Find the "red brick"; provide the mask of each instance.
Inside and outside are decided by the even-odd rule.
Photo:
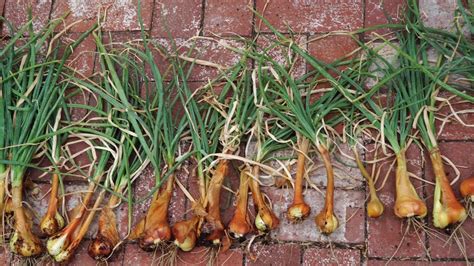
[[[438,139],[443,140],[474,140],[474,127],[470,126],[466,126],[461,123],[465,123],[467,125],[474,125],[474,113],[467,113],[469,112],[462,113],[463,110],[470,110],[474,108],[474,104],[464,102],[458,98],[451,99],[452,111],[449,106],[445,106],[441,108],[441,110],[436,113],[441,119],[448,118],[447,123],[437,120],[436,123],[436,127],[438,134]],[[454,112],[459,112],[458,115],[462,122],[461,122],[454,116]],[[442,94],[441,97],[449,97],[449,94]]]
[[[288,25],[294,32],[301,33],[316,33],[340,30],[354,30],[363,27],[363,1],[359,0],[341,0],[319,1],[298,1],[276,0],[274,1],[256,0],[257,13],[262,14],[278,31],[288,32]],[[257,19],[257,31],[260,26],[263,32],[268,32],[269,30],[260,19]]]
[[[425,253],[424,247],[425,235],[421,232],[415,233],[413,227],[404,237],[404,233],[407,226],[406,221],[398,218],[394,215],[393,209],[395,201],[395,167],[390,172],[384,187],[379,190],[378,194],[385,208],[384,214],[380,217],[374,219],[368,218],[368,257],[374,257],[389,258],[394,255],[394,257],[424,257]],[[420,150],[413,145],[407,151],[407,167],[409,172],[419,177],[422,177],[422,164]],[[382,165],[378,183],[380,183],[387,173],[391,161],[384,161],[376,165]],[[420,197],[423,198],[421,182],[412,178],[411,180],[417,190]],[[367,157],[368,160],[374,160],[373,144],[367,147],[370,151]],[[369,174],[372,170],[372,167],[368,167]],[[378,159],[383,158],[379,155]]]
[[[359,265],[361,259],[359,250],[344,249],[327,249],[313,248],[309,248],[304,251],[303,258],[303,265]]]
[[[241,57],[238,53],[233,52],[223,46],[227,45],[237,48],[243,48],[243,44],[237,41],[224,39],[216,40],[201,39],[195,40],[174,39],[176,47],[171,43],[169,39],[161,38],[153,40],[159,48],[152,51],[156,65],[157,65],[163,80],[170,80],[173,75],[173,70],[169,59],[169,54],[178,54],[182,56],[188,57],[187,63],[184,69],[186,75],[194,59],[203,60],[220,67],[226,69],[238,63]],[[221,73],[219,69],[214,66],[209,66],[195,62],[188,81],[206,81],[217,77]],[[150,66],[146,66],[145,70],[150,79],[154,78],[151,74]]]
[[[364,232],[365,214],[363,211],[364,193],[359,191],[348,191],[336,189],[334,200],[335,207],[334,208],[335,214],[339,221],[339,227],[335,232],[328,236],[322,235],[316,227],[314,219],[324,205],[324,196],[312,189],[307,189],[304,195],[305,199],[312,209],[310,216],[302,222],[294,224],[290,223],[286,217],[286,212],[293,199],[293,193],[287,189],[264,188],[265,193],[268,195],[272,202],[274,212],[280,220],[280,226],[271,232],[271,238],[283,241],[297,241],[306,242],[310,241],[346,243],[359,243],[364,242]]]
[[[177,265],[188,266],[203,266],[211,264],[214,265],[242,265],[243,257],[243,251],[240,249],[232,249],[222,253],[215,254],[218,250],[210,250],[209,248],[199,247],[195,247],[192,251],[188,252],[179,251],[177,259]]]
[[[161,37],[168,38],[168,30],[173,38],[188,38],[197,35],[200,31],[202,12],[202,0],[158,0],[155,5],[153,24],[151,32],[151,37]]]
[[[0,14],[4,15],[3,14],[3,11],[5,3],[5,0],[0,0]],[[2,33],[2,30],[1,32],[3,22],[0,22],[0,33]]]
[[[460,172],[460,177],[459,181],[452,185],[453,191],[460,200],[459,185],[462,180],[473,175],[474,171],[474,154],[465,152],[474,149],[474,142],[444,142],[439,144],[441,154],[445,156],[453,162],[458,168]],[[442,230],[436,230],[436,235],[429,235],[430,253],[431,257],[436,258],[456,258],[460,259],[464,258],[458,246],[453,238],[448,241],[449,235]],[[434,182],[434,176],[430,160],[429,159],[429,155],[426,153],[427,162],[425,174],[427,180]],[[466,232],[474,232],[474,220],[468,218],[461,227],[462,230]],[[434,187],[429,185],[426,190],[428,197],[428,207],[431,211],[433,204]],[[450,166],[445,164],[445,170],[449,179],[452,180],[456,176],[455,172]],[[467,250],[474,250],[474,241],[470,241],[466,240],[463,248]],[[433,229],[432,218],[432,214],[429,215],[429,226]],[[474,255],[468,253],[468,256],[474,257]]]
[[[370,27],[382,24],[397,23],[403,20],[405,9],[407,5],[407,2],[403,0],[367,0],[365,6],[366,4],[365,19],[365,27]],[[384,34],[390,32],[390,30],[385,28],[374,31],[378,34]],[[372,31],[365,33],[366,37],[370,35]]]
[[[238,63],[241,58],[240,55],[224,47],[226,44],[235,48],[242,49],[244,48],[242,43],[237,41],[229,40],[225,40],[221,39],[219,42],[206,40],[199,40],[196,42],[196,46],[191,57],[198,59],[207,61],[220,66],[224,68],[229,68],[233,66]],[[195,64],[191,74],[189,80],[194,81],[206,81],[217,77],[221,73],[220,70],[215,67],[212,67],[199,64]]]
[[[97,21],[98,11],[104,12],[106,9],[106,19],[103,25],[103,29],[107,31],[141,30],[138,19],[138,0],[113,1],[109,0],[87,0],[86,2],[77,0],[72,0],[70,1],[55,1],[52,14],[53,18],[58,18],[69,12],[71,12],[65,20],[65,25],[68,25],[74,22],[82,21],[73,26],[70,30],[74,32],[82,32],[86,31]],[[151,22],[153,6],[153,0],[141,0],[141,14],[143,21],[145,30],[149,29]]]
[[[292,64],[292,71],[291,73],[293,77],[300,77],[306,73],[306,64],[304,60],[299,56],[294,53],[286,46],[278,45],[275,43],[276,39],[274,35],[263,34],[258,37],[257,41],[257,45],[261,50],[266,52],[274,60],[278,63],[287,68]],[[307,37],[304,35],[298,35],[294,37],[295,44],[302,46],[306,49],[306,45]]]
[[[251,7],[252,1],[244,0],[208,0],[206,3],[204,19],[204,33],[209,36],[215,34],[225,36],[233,35],[236,34],[242,36],[251,36],[252,32],[252,12],[249,6]]]
[[[127,244],[125,248],[123,263],[123,265],[154,265],[158,262],[156,261],[161,255],[161,253],[158,249],[154,252],[146,252],[141,249],[137,244]]]
[[[52,0],[33,1],[31,0],[8,0],[4,5],[4,10],[3,14],[6,19],[11,23],[14,28],[19,28],[25,24],[28,20],[28,8],[31,7],[31,11],[33,19],[33,27],[36,32],[41,29],[48,23],[52,2]],[[3,27],[3,35],[10,35],[10,30],[5,24]]]
[[[431,265],[434,263],[432,262],[425,261],[405,260],[396,260],[394,259],[390,261],[390,263],[391,264],[403,266],[411,266],[415,265],[416,266],[426,266]],[[368,266],[378,266],[387,265],[387,264],[389,261],[387,260],[369,260],[367,263]]]
[[[78,88],[74,88],[76,89],[71,89],[66,91],[65,94],[67,97],[67,102],[70,104],[84,105],[84,106],[88,105],[89,101],[91,97],[91,93],[82,89]],[[71,107],[69,110],[70,117],[71,121],[77,122],[85,118],[86,118],[90,117],[91,113],[91,111],[84,108],[76,107]]]
[[[68,151],[65,157],[68,158],[72,158],[66,162],[64,166],[64,170],[67,174],[63,174],[63,179],[70,181],[78,180],[82,181],[87,180],[83,173],[78,169],[80,168],[84,171],[88,171],[87,167],[91,164],[92,158],[86,153],[91,152],[92,154],[91,145],[74,137],[69,137],[62,146]],[[96,149],[98,156],[100,155]]]
[[[91,35],[89,35],[75,48],[73,52],[70,56],[66,64],[66,66],[70,68],[75,72],[77,77],[90,77],[93,73],[95,60],[96,50],[95,38]],[[63,41],[66,45],[75,41],[80,37],[80,33],[71,33],[63,38]]]
[[[256,243],[251,246],[250,253],[246,257],[246,265],[257,265],[261,266],[265,265],[299,265],[300,263],[301,253],[300,246],[296,244],[274,244],[264,245],[260,243]]]
[[[173,40],[174,44],[167,38],[160,38],[152,40],[155,47],[151,51],[156,65],[160,73],[162,79],[168,81],[172,79],[174,74],[173,72],[172,63],[169,59],[169,54],[187,54],[191,45],[184,39],[178,38]],[[148,78],[152,80],[156,80],[152,73],[150,65],[146,63],[145,67],[145,71]],[[176,51],[174,51],[174,45],[176,45]]]
[[[314,57],[319,60],[325,63],[331,63],[337,60],[345,57],[358,48],[357,42],[349,36],[345,35],[332,35],[326,36],[323,35],[319,36],[315,36],[314,38],[310,38],[308,46],[309,53]]]
[[[462,261],[424,261],[408,260],[402,259],[404,260],[390,260],[392,261],[384,260],[369,260],[367,263],[368,266],[380,266],[387,265],[388,262],[390,266],[391,265],[410,266],[416,265],[414,266],[424,266],[433,265],[440,266],[444,265],[453,266],[459,266],[466,265],[466,262]]]
[[[1,248],[0,251],[0,263],[1,261],[3,265],[10,265],[11,259],[11,255],[9,251],[9,249],[5,248]]]

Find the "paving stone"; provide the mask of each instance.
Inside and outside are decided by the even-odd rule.
[[[300,265],[301,251],[300,246],[296,244],[274,244],[264,245],[260,243],[255,243],[251,248],[250,253],[246,257],[246,261],[245,265],[251,266],[252,265],[289,265]]]
[[[360,250],[342,249],[313,248],[309,248],[304,251],[303,258],[303,265],[356,265],[360,264]]]
[[[339,227],[335,232],[328,236],[321,234],[318,230],[314,222],[315,217],[324,206],[324,196],[320,193],[311,189],[305,191],[304,197],[306,202],[312,208],[311,213],[307,219],[300,223],[294,224],[290,223],[286,216],[287,209],[293,201],[293,192],[287,189],[263,188],[263,190],[269,197],[272,201],[273,209],[280,221],[279,227],[271,232],[271,238],[283,241],[318,242],[355,243],[360,243],[364,241],[364,226],[365,219],[363,209],[364,193],[359,191],[348,191],[336,189],[334,199],[334,211],[339,223]]]
[[[138,19],[138,0],[123,0],[119,1],[103,0],[69,0],[67,1],[55,1],[52,14],[53,18],[58,18],[69,12],[70,13],[65,20],[65,24],[68,25],[74,22],[78,22],[69,30],[76,32],[85,32],[97,21],[99,13],[103,16],[105,11],[105,21],[103,24],[103,29],[107,31],[115,31],[140,30],[140,25]],[[148,30],[151,24],[152,13],[153,9],[153,0],[141,0],[141,14],[145,30]]]
[[[28,189],[26,193],[26,201],[31,207],[35,214],[33,221],[34,224],[33,229],[37,235],[42,236],[38,226],[42,218],[47,211],[50,194],[51,185],[46,183],[42,183],[40,184],[35,184],[32,189]],[[88,190],[88,185],[84,182],[65,182],[64,187],[66,196],[64,200],[65,205],[63,205],[60,197],[59,209],[63,215],[62,205],[64,206],[69,213],[74,208],[82,203],[81,195],[83,197]],[[85,237],[90,238],[94,236],[97,230],[97,223],[95,218],[94,221],[91,225]],[[97,192],[91,200],[91,204],[93,204],[97,196]],[[98,211],[95,216],[98,217]],[[63,217],[67,220],[64,214]]]
[[[198,35],[201,26],[202,6],[203,1],[199,0],[160,0],[155,2],[153,24],[151,32],[151,37],[162,37],[167,38],[169,33],[175,38],[187,38]]]
[[[236,34],[242,36],[251,36],[252,32],[252,12],[250,8],[253,8],[252,1],[244,0],[207,0],[206,5],[204,19],[204,31],[205,35],[211,35],[215,34],[223,36],[227,36]]]
[[[420,0],[419,3],[420,13],[422,14],[422,18],[425,25],[431,27],[441,29],[449,30],[453,30],[455,26],[454,19],[455,21],[455,11],[457,8],[457,0]],[[467,32],[467,28],[463,30]]]
[[[363,1],[359,0],[349,1],[339,1],[335,0],[325,1],[317,1],[295,0],[291,1],[281,0],[270,1],[260,0],[256,0],[256,9],[258,13],[263,15],[269,22],[273,26],[279,31],[288,32],[288,25],[295,33],[318,33],[339,30],[354,30],[363,27]],[[256,22],[257,31],[261,25],[261,31],[268,32],[270,31],[259,18]]]
[[[335,187],[338,188],[351,189],[363,186],[365,182],[363,177],[356,165],[355,160],[345,157],[348,156],[353,157],[351,149],[345,144],[341,144],[343,145],[339,145],[339,150],[332,153],[331,156],[331,163],[333,164],[335,177]],[[321,158],[319,156],[314,158],[313,159],[313,166],[314,170],[309,173],[310,180],[319,187],[326,187],[327,183],[327,176],[326,171]]]

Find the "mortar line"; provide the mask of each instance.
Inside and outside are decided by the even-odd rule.
[[[201,15],[200,23],[199,36],[203,36],[204,34],[204,22],[205,16],[206,4],[206,0],[202,0]]]

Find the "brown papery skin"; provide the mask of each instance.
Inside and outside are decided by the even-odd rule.
[[[309,216],[311,209],[309,205],[305,203],[303,193],[303,184],[304,180],[305,168],[306,156],[309,149],[309,140],[303,137],[299,146],[298,156],[297,163],[297,168],[295,180],[293,204],[288,208],[287,212],[287,216],[290,221],[294,223],[299,222],[303,220]]]
[[[461,195],[465,198],[470,198],[470,200],[474,202],[474,176],[461,181],[460,188]]]
[[[88,248],[88,253],[93,259],[98,260],[104,260],[108,258],[112,253],[115,247],[120,242],[120,238],[118,232],[116,222],[116,218],[115,214],[111,208],[110,209],[111,204],[110,205],[102,209],[99,217],[98,224],[98,231],[92,242],[90,244]]]
[[[334,173],[332,163],[331,164],[329,153],[326,147],[320,144],[317,147],[321,155],[326,169],[327,177],[327,184],[325,200],[325,205],[322,211],[316,216],[315,220],[316,224],[322,233],[326,234],[330,234],[336,230],[338,226],[338,221],[333,212],[334,208]]]
[[[175,176],[172,174],[168,177],[165,189],[155,196],[148,211],[146,216],[141,220],[134,230],[133,235],[139,237],[139,244],[141,248],[147,251],[154,250],[157,244],[161,242],[168,241],[171,239],[171,229],[168,222],[168,208],[171,200],[173,189]]]
[[[12,205],[14,214],[15,222],[14,227],[17,238],[15,242],[10,242],[10,247],[14,253],[16,253],[24,257],[36,256],[42,253],[43,249],[40,239],[32,233],[31,228],[31,223],[27,219],[24,209],[22,205],[22,186],[12,186]]]
[[[249,182],[248,169],[242,169],[240,173],[240,181],[239,190],[236,209],[233,217],[229,224],[229,229],[230,233],[234,235],[234,237],[242,237],[249,233],[252,227],[251,227],[247,211],[248,199],[248,194]]]
[[[214,174],[210,181],[208,189],[208,214],[206,217],[207,222],[209,223],[212,229],[211,234],[206,238],[214,244],[220,244],[223,236],[225,227],[223,225],[220,213],[220,194],[222,186],[224,179],[228,172],[229,164],[229,160],[220,160],[217,166]]]
[[[464,207],[457,199],[447,178],[444,168],[442,159],[441,154],[438,148],[434,148],[430,153],[430,157],[432,162],[434,174],[435,174],[436,183],[440,186],[441,190],[441,199],[433,199],[436,200],[440,200],[442,206],[443,212],[448,215],[443,222],[442,219],[436,219],[439,217],[434,217],[434,223],[436,227],[440,228],[444,228],[450,224],[452,224],[463,221],[467,216],[466,211]],[[434,216],[436,214],[433,212]]]
[[[49,202],[48,209],[40,224],[40,228],[42,232],[48,236],[50,236],[61,230],[64,225],[59,222],[57,218],[58,212],[58,204],[59,200],[57,194],[58,196],[59,182],[59,177],[57,174],[53,174],[52,179],[52,183]],[[64,223],[64,221],[61,222]]]
[[[267,205],[264,200],[263,196],[260,190],[260,186],[256,179],[259,179],[260,167],[256,165],[257,166],[253,166],[253,178],[250,178],[250,189],[252,193],[252,196],[257,213],[262,219],[265,225],[265,229],[257,228],[260,232],[267,232],[274,229],[279,225],[280,221],[271,209]]]
[[[401,150],[399,154],[396,155],[397,162],[396,175],[396,199],[394,209],[395,215],[400,218],[418,217],[421,218],[425,217],[427,213],[427,209],[426,205],[419,197],[414,187],[409,178],[405,153],[405,150]]]
[[[178,246],[184,251],[189,251],[193,249],[196,243],[197,239],[200,234],[200,229],[199,231],[201,221],[201,217],[195,215],[190,219],[178,222],[174,224],[172,228],[172,232],[174,236]],[[186,247],[181,246],[187,241]]]

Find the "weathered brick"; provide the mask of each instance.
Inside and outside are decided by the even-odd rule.
[[[474,172],[474,154],[465,152],[474,148],[474,142],[444,142],[439,144],[440,153],[451,160],[453,164],[457,166],[460,173],[460,177],[459,181],[452,185],[453,190],[458,199],[462,199],[459,192],[459,185],[462,180],[471,176]],[[450,235],[442,230],[434,230],[433,235],[429,234],[430,254],[432,258],[456,258],[460,259],[464,258],[460,248],[465,249],[468,257],[474,258],[474,255],[469,253],[470,250],[474,250],[474,241],[460,241],[461,247],[457,245],[455,237],[450,238]],[[473,232],[474,228],[474,220],[467,218],[456,235],[461,238],[462,233]],[[426,152],[425,157],[427,161],[425,176],[428,181],[434,182],[434,176],[428,152]],[[431,186],[427,186],[426,192],[428,196],[427,204],[429,209],[432,210],[433,203],[434,187],[430,185]],[[456,177],[456,173],[449,165],[445,164],[445,170],[449,179],[452,180]],[[432,221],[432,215],[430,212],[429,219],[429,225],[434,228]]]
[[[0,250],[0,263],[1,261],[3,265],[10,265],[11,259],[11,255],[8,249],[3,248],[1,249]]]
[[[410,266],[414,265],[419,266],[423,266],[432,265],[433,262],[424,261],[408,260],[398,260],[392,259],[390,264],[405,266]],[[386,264],[390,261],[388,260],[377,260],[369,259],[367,262],[367,266],[377,266],[388,265]]]
[[[211,35],[215,34],[225,36],[233,35],[236,34],[242,36],[250,36],[252,32],[252,12],[250,8],[253,8],[252,1],[244,0],[207,0],[206,5],[204,19],[204,31],[205,35]]]
[[[303,258],[303,265],[355,265],[359,265],[361,259],[359,250],[344,249],[335,248],[337,249],[317,248],[309,248],[304,251]]]
[[[43,28],[48,23],[49,19],[50,9],[51,11],[52,0],[35,1],[27,0],[14,0],[10,1],[5,1],[3,15],[12,25],[16,30],[28,22],[29,18],[28,13],[28,9],[31,8],[31,12],[33,20],[33,29],[37,31]],[[4,35],[10,35],[10,29],[4,24],[2,30]]]
[[[257,47],[268,54],[274,60],[278,63],[287,68],[291,67],[291,73],[293,77],[300,77],[306,73],[306,64],[304,60],[299,56],[294,53],[286,46],[279,45],[275,43],[276,40],[274,35],[268,34],[260,34],[257,40]],[[307,37],[304,35],[297,35],[293,37],[295,43],[301,46],[306,50],[306,45]]]
[[[378,195],[384,205],[385,210],[382,216],[374,219],[368,218],[368,257],[380,257],[384,258],[397,257],[425,257],[425,252],[424,248],[425,242],[425,233],[416,231],[412,228],[406,233],[407,224],[404,220],[397,218],[394,214],[393,209],[395,201],[395,169],[393,168],[390,172],[383,188],[378,191]],[[407,167],[409,172],[419,177],[422,177],[422,164],[420,150],[413,145],[407,151]],[[377,166],[382,166],[378,182],[381,182],[389,169],[391,161],[385,160],[378,163]],[[423,198],[421,181],[411,179],[420,197]],[[369,152],[367,155],[367,160],[373,160],[375,153],[373,150],[373,145],[368,146]],[[369,166],[368,170],[371,174],[373,166]],[[383,158],[380,153],[378,159]]]
[[[87,143],[74,137],[73,138],[69,138],[64,142],[63,146],[67,151],[66,158],[71,158],[73,161],[69,160],[65,163],[64,168],[67,172],[63,175],[63,179],[70,181],[78,180],[82,181],[90,177],[84,176],[84,172],[79,171],[80,168],[83,171],[88,172],[88,168],[92,161],[92,157],[89,157],[88,152],[92,152],[90,144]],[[98,158],[101,154],[97,151],[96,151]]]
[[[96,46],[94,38],[92,35],[88,35],[73,51],[66,63],[66,66],[76,73],[76,77],[88,77],[93,74],[96,52]],[[80,37],[80,33],[72,33],[62,38],[63,43],[66,45],[75,41]]]
[[[350,55],[354,50],[358,48],[357,42],[350,36],[346,35],[331,35],[327,36],[323,35],[319,35],[309,39],[308,48],[309,53],[314,57],[319,60],[327,64],[346,57]],[[312,67],[309,68],[312,69]]]
[[[459,266],[466,265],[466,261],[436,261],[416,260],[412,260],[408,259],[398,260],[392,259],[394,260],[369,260],[367,263],[368,266],[380,266],[389,264],[392,265],[410,266],[414,265],[419,266],[425,266],[432,265],[441,266],[445,265],[450,266]]]
[[[156,46],[151,50],[156,65],[160,73],[162,79],[168,81],[172,79],[174,75],[172,63],[169,59],[170,54],[187,54],[192,44],[186,41],[186,40],[181,38],[177,38],[172,41],[166,38],[158,38],[153,40],[153,44]],[[146,75],[149,79],[154,80],[156,79],[153,74],[150,65],[146,63],[145,68]],[[185,69],[185,73],[187,73]]]
[[[336,189],[334,199],[334,211],[339,223],[339,227],[335,232],[328,236],[321,234],[317,228],[314,220],[316,215],[320,212],[324,205],[324,196],[320,193],[312,189],[306,190],[304,196],[306,201],[312,209],[309,217],[300,223],[293,224],[289,222],[286,216],[287,209],[292,202],[293,198],[292,192],[287,189],[263,188],[264,192],[272,199],[273,210],[280,220],[279,227],[271,232],[271,237],[278,240],[285,241],[298,241],[305,242],[309,241],[347,243],[359,243],[364,241],[364,223],[365,219],[363,209],[364,196],[363,192],[357,191],[348,191]]]
[[[209,250],[209,248],[201,247],[197,247],[189,252],[185,252],[179,251],[176,261],[177,265],[188,266],[203,266],[211,264],[214,265],[242,265],[243,257],[243,251],[240,249],[232,249],[225,252],[220,252],[216,254],[217,250]]]
[[[157,264],[158,260],[162,254],[160,250],[156,250],[153,252],[146,252],[141,249],[137,244],[127,244],[125,248],[123,263],[123,265],[153,265]]]
[[[265,265],[300,265],[301,251],[300,246],[296,244],[276,244],[264,245],[260,243],[256,243],[251,246],[250,253],[246,257],[246,265]]]
[[[195,48],[191,56],[193,58],[207,61],[216,66],[208,66],[201,64],[195,64],[188,80],[195,81],[206,81],[217,77],[224,70],[233,66],[238,63],[241,58],[241,55],[228,49],[224,46],[230,46],[239,49],[244,49],[242,42],[231,40],[219,39],[218,41],[202,40],[197,40]]]
[[[363,1],[359,0],[352,0],[310,1],[294,1],[278,0],[274,1],[256,0],[257,13],[262,14],[278,31],[288,32],[288,25],[294,32],[301,33],[316,33],[340,30],[354,30],[363,27]],[[259,18],[256,23],[257,30],[261,26],[261,31],[268,32],[269,30]]]
[[[155,3],[153,23],[151,33],[151,37],[161,37],[168,38],[168,33],[175,38],[188,38],[197,35],[200,31],[202,12],[202,0],[160,0]]]
[[[383,24],[396,23],[402,21],[407,4],[407,1],[401,0],[392,0],[388,1],[384,0],[367,0],[365,4],[365,27],[369,27]],[[365,33],[365,37],[370,37],[370,34],[374,32],[378,34],[385,34],[391,31],[389,29],[384,28],[378,30]]]
[[[0,14],[4,15],[3,14],[3,12],[5,4],[5,0],[0,0]],[[3,36],[2,30],[2,26],[3,22],[0,22],[0,34],[2,34]]]
[[[109,31],[141,30],[138,18],[138,0],[113,1],[109,0],[72,0],[70,1],[55,1],[52,14],[53,18],[58,18],[69,12],[70,13],[65,20],[65,25],[70,25],[71,23],[78,22],[69,30],[75,32],[82,32],[86,31],[97,21],[99,13],[102,15],[106,14],[105,21],[102,26],[104,30]],[[148,30],[151,24],[153,5],[153,0],[141,0],[141,15],[145,30]]]
[[[474,108],[474,104],[462,101],[458,98],[454,98],[450,100],[452,108],[445,104],[436,114],[443,120],[438,120],[435,122],[438,135],[438,139],[443,140],[474,140],[474,127],[468,125],[474,125],[474,113],[465,112],[466,110],[470,110]],[[449,98],[451,94],[442,94],[441,97],[445,98]],[[455,112],[458,117],[456,119]],[[460,119],[461,121],[457,120]]]

